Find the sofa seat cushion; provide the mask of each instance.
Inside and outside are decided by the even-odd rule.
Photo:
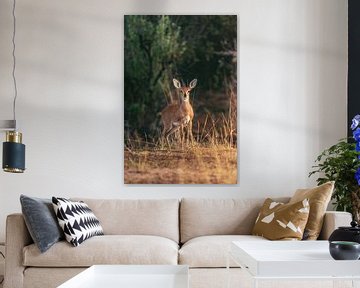
[[[97,264],[165,264],[176,265],[178,261],[178,244],[172,240],[160,236],[136,235],[106,235],[102,236],[96,236],[88,240],[78,247],[74,247],[66,241],[62,241],[57,243],[47,251],[41,254],[39,250],[34,244],[24,247],[23,254],[23,261],[25,266],[44,267],[86,267]]]
[[[227,257],[230,246],[232,241],[269,241],[264,238],[259,236],[245,235],[217,235],[213,236],[203,236],[191,239],[182,246],[179,252],[179,264],[186,265],[196,268],[217,268],[226,267],[227,263]],[[230,267],[240,267],[234,261],[230,260]]]

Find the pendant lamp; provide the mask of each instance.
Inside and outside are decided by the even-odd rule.
[[[4,143],[3,141],[3,146],[2,167],[5,172],[16,173],[23,173],[25,169],[25,146],[22,142],[22,133],[17,131],[16,118],[16,109],[17,89],[15,73],[16,64],[15,49],[16,20],[15,13],[16,4],[16,0],[13,0],[12,14],[13,18],[12,52],[13,64],[12,75],[14,86],[13,113],[13,120],[6,120],[0,121],[0,130],[6,131],[6,138]]]

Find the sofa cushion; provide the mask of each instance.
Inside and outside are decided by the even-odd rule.
[[[83,202],[71,201],[67,199],[58,197],[52,197],[53,206],[60,226],[63,230],[65,235],[65,239],[74,246],[78,246],[88,239],[95,236],[103,235],[103,230],[98,219],[96,217],[90,208]]]
[[[179,199],[141,199],[137,200],[125,199],[96,199],[76,198],[72,200],[80,200],[85,202],[93,212],[99,220],[102,226],[105,235],[148,235],[161,236],[179,242]]]
[[[286,204],[274,201],[267,197],[260,211],[252,232],[253,235],[262,236],[270,240],[301,240],[303,236],[305,227],[309,216],[309,203],[308,198],[295,203],[288,203]]]
[[[180,213],[180,220],[181,242],[184,243],[189,240],[196,237],[210,235],[246,235],[251,234],[252,229],[261,206],[262,206],[264,199],[203,199],[185,198],[181,200]],[[288,201],[284,197],[281,201]]]
[[[163,237],[155,236],[129,235],[106,235],[102,236],[96,236],[86,241],[81,245],[75,248],[72,245],[65,241],[58,242],[49,250],[41,254],[34,244],[24,247],[23,254],[23,261],[25,266],[48,267],[86,267],[97,264],[167,264],[176,265],[178,261],[178,244],[171,240]]]
[[[334,188],[335,181],[331,181],[323,184],[314,188],[308,189],[298,189],[290,200],[290,203],[294,203],[302,200],[306,198],[309,199],[310,207],[310,211],[308,221],[306,225],[305,230],[307,237],[303,240],[315,240],[319,237],[323,224],[324,216],[328,205],[331,199]]]
[[[43,199],[21,195],[20,200],[23,216],[27,227],[30,234],[34,242],[38,247],[41,252],[45,252],[53,245],[60,240],[64,238],[64,234],[58,223],[53,207],[51,199]]]
[[[232,241],[269,241],[262,237],[249,235],[215,235],[213,236],[203,236],[192,239],[185,243],[179,251],[179,264],[185,265],[189,265],[191,267],[201,268],[210,267],[218,268],[222,267],[226,267],[227,263],[227,258],[230,247]],[[231,260],[229,265],[232,267],[240,267],[235,262]]]

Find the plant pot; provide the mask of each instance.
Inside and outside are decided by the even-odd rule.
[[[329,238],[329,242],[336,241],[343,241],[356,242],[360,244],[360,226],[358,226],[356,221],[353,221],[349,224],[352,225],[348,227],[346,226],[340,227],[337,229],[333,231]]]

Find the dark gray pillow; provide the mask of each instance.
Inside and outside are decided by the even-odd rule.
[[[20,198],[22,209],[23,216],[25,220],[26,225],[32,238],[34,242],[42,253],[46,251],[58,241],[64,238],[63,232],[58,223],[53,207],[51,199],[43,199],[25,196],[26,195],[21,195]]]

